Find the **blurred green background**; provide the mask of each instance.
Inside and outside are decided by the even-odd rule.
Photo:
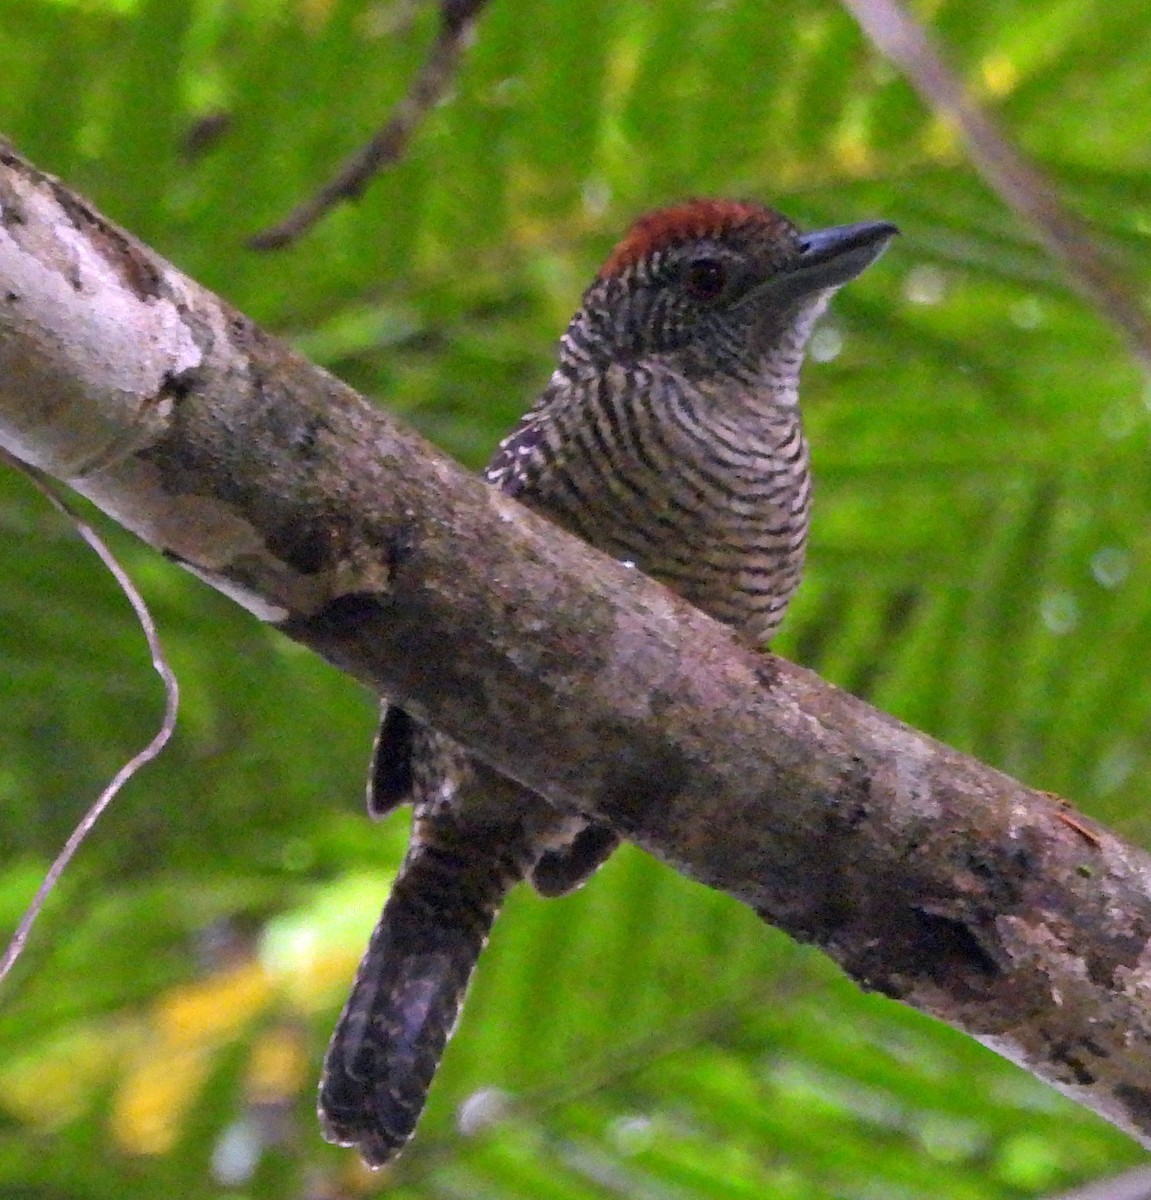
[[[549,376],[552,347],[601,257],[638,211],[688,195],[724,194],[772,201],[805,227],[883,216],[905,232],[882,263],[842,294],[816,338],[803,392],[819,487],[809,574],[776,648],[909,722],[1037,786],[1056,790],[1137,841],[1151,841],[1145,782],[1151,750],[1149,393],[1105,317],[1078,300],[1020,223],[976,177],[953,133],[927,110],[831,0],[493,1],[449,100],[429,115],[404,162],[288,251],[259,255],[245,241],[315,189],[402,96],[436,29],[435,7],[403,0],[0,0],[0,131],[184,269],[476,468]],[[626,849],[580,895],[550,903],[517,893],[500,923],[416,1141],[391,1174],[372,1176],[318,1138],[312,1099],[323,1047],[405,842],[405,816],[372,827],[360,800],[375,703],[357,687],[112,527],[108,529],[156,614],[184,694],[179,732],[167,755],[133,782],[72,867],[0,999],[0,1194],[18,1200],[396,1195],[405,1198],[1004,1198],[1044,1196],[1142,1161],[1134,1143],[962,1037],[845,983],[824,959],[760,925],[750,913]],[[96,561],[20,477],[0,477],[0,928],[10,928],[79,812],[156,726],[162,698],[128,606]],[[930,0],[916,10],[946,45],[959,71],[1136,282],[1151,276],[1151,25],[1139,0]]]

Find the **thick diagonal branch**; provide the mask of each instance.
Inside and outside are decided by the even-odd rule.
[[[738,897],[794,936],[820,944],[855,979],[947,1021],[1003,1053],[1151,1144],[1151,863],[1144,854],[1068,815],[1059,803],[921,735],[786,662],[736,646],[728,632],[648,580],[593,552],[487,487],[186,278],[11,152],[0,152],[0,445],[73,486],[147,541],[373,688],[397,699],[556,804],[594,814],[683,872]]]

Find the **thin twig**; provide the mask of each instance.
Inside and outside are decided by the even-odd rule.
[[[1119,328],[1130,349],[1145,370],[1151,371],[1151,321],[1132,286],[1102,255],[1083,224],[1060,204],[1056,186],[1006,139],[989,115],[970,98],[958,77],[947,64],[926,30],[895,0],[842,0],[873,45],[899,68],[924,100],[940,115],[956,125],[965,137],[972,161],[984,178],[1019,216],[1032,227],[1047,250],[1062,263],[1075,283],[1104,319]]]
[[[1049,1198],[1049,1200],[1151,1200],[1151,1168],[1145,1167],[1136,1168],[1117,1176],[1094,1182]]]
[[[153,664],[165,687],[165,706],[161,726],[149,743],[123,766],[81,819],[48,870],[33,899],[21,919],[0,961],[0,983],[5,978],[22,953],[31,929],[49,895],[80,846],[122,787],[139,769],[158,755],[167,743],[175,727],[179,701],[177,680],[164,655],[155,626],[145,602],[122,567],[93,528],[84,521],[41,473],[0,449],[0,459],[24,473],[55,508],[66,517],[103,562],[131,604],[146,638]]]
[[[303,202],[279,223],[252,237],[248,246],[258,250],[277,249],[295,242],[331,209],[341,202],[357,198],[376,174],[401,159],[416,128],[430,110],[446,95],[464,52],[470,43],[476,22],[488,0],[442,0],[440,7],[440,30],[418,75],[387,121],[367,143],[345,160],[334,177],[311,198]]]

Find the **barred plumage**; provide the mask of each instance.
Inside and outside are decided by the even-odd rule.
[[[810,502],[807,449],[794,403],[770,393],[764,398],[750,391],[721,398],[708,393],[669,367],[621,368],[615,366],[576,381],[558,374],[534,411],[504,443],[488,471],[488,479],[609,554],[627,560],[759,644],[774,633],[802,569]]]
[[[628,561],[760,646],[777,630],[802,574],[811,499],[808,453],[798,413],[798,372],[810,330],[833,293],[877,258],[896,230],[878,221],[801,236],[785,218],[758,205],[728,201],[694,201],[642,217],[607,260],[560,343],[558,366],[540,399],[499,447],[485,475],[488,481],[614,557]],[[369,809],[378,816],[411,799],[415,811],[411,844],[328,1050],[320,1092],[320,1119],[328,1139],[356,1147],[372,1166],[389,1161],[413,1132],[438,1061],[460,1010],[468,980],[506,892],[525,876],[547,896],[582,884],[618,843],[611,831],[566,815],[480,764],[461,747],[386,704],[369,783]]]

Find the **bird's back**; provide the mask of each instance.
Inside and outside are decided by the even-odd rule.
[[[665,584],[698,607],[761,645],[775,632],[800,579],[807,537],[811,492],[808,454],[797,407],[749,387],[734,404],[730,395],[717,396],[657,362],[568,373],[557,371],[543,397],[499,448],[486,473],[489,481],[595,546]]]

